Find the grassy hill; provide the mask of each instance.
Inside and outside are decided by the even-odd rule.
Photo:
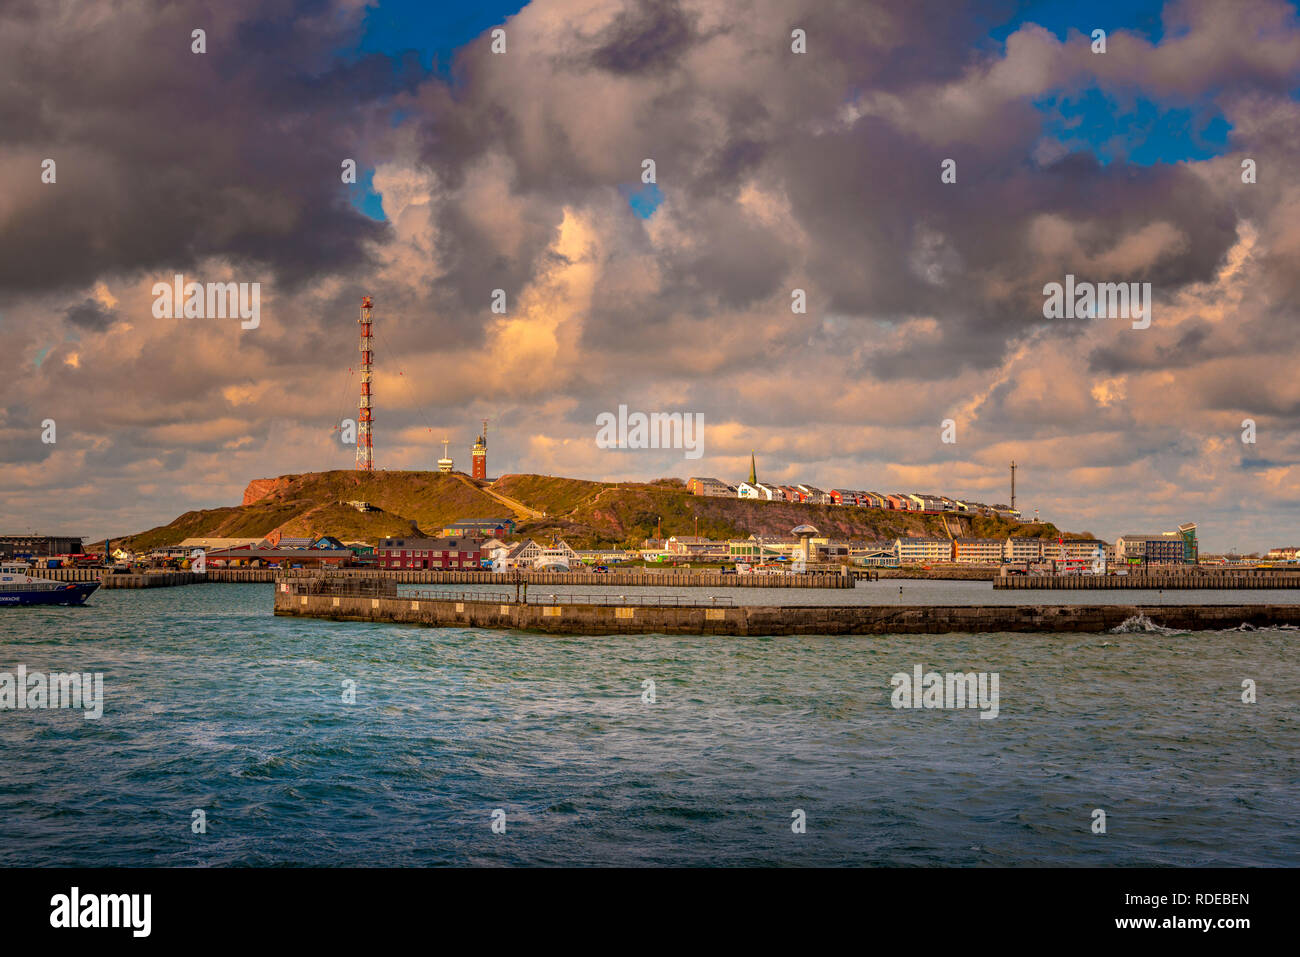
[[[251,481],[242,505],[187,512],[170,523],[128,537],[123,543],[136,550],[176,544],[188,537],[250,537],[266,535],[278,529],[285,536],[333,535],[341,539],[374,542],[381,537],[410,533],[413,524],[428,534],[460,519],[516,517],[519,534],[548,540],[557,535],[576,547],[633,546],[654,535],[660,524],[664,535],[700,535],[717,539],[744,538],[750,535],[785,536],[797,524],[810,523],[831,538],[885,542],[899,536],[947,537],[941,517],[848,507],[689,496],[680,480],[664,479],[649,483],[608,483],[539,475],[505,475],[490,484],[456,473],[339,470]],[[1050,523],[1024,524],[992,517],[950,517],[947,522],[961,536],[997,538],[1013,534],[1055,539],[1059,531]],[[359,512],[347,502],[365,500],[380,511]],[[524,509],[509,507],[489,493],[501,494]]]

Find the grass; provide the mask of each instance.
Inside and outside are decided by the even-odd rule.
[[[521,523],[516,533],[546,541],[558,536],[578,548],[638,547],[661,528],[664,537],[696,535],[719,540],[748,538],[751,534],[786,539],[794,526],[808,523],[831,539],[886,543],[897,537],[947,537],[941,517],[862,508],[691,496],[679,482],[607,483],[552,476],[519,474],[501,476],[491,488],[545,514],[543,518]],[[167,524],[121,540],[136,551],[176,543],[191,537],[262,537],[276,530],[293,537],[333,535],[345,541],[376,542],[379,538],[410,533],[412,523],[431,536],[450,523],[463,519],[508,517],[509,510],[470,482],[432,471],[338,471],[287,475],[258,484],[267,494],[248,505],[192,511]],[[961,537],[1002,538],[1013,535],[1053,539],[1060,534],[1052,523],[1020,523],[996,517],[948,515],[948,522]],[[382,511],[359,512],[345,503],[363,499]]]

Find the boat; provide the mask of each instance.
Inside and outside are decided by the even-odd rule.
[[[32,575],[30,565],[22,562],[0,563],[0,606],[29,605],[81,605],[101,586],[99,581],[65,583]]]

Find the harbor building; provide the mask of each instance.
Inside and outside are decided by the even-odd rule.
[[[1001,564],[1006,544],[1000,539],[958,538],[953,541],[953,560],[959,564],[971,564],[990,565]]]
[[[1121,535],[1116,543],[1115,554],[1116,560],[1122,563],[1163,564],[1196,564],[1199,560],[1195,523],[1184,523],[1175,531],[1156,534],[1133,534]]]
[[[1044,560],[1092,560],[1097,557],[1098,553],[1105,554],[1107,543],[1093,539],[1065,539],[1059,542],[1055,541],[1044,541],[1043,552]]]
[[[380,541],[375,552],[378,565],[382,568],[410,570],[479,568],[483,557],[482,540],[466,538],[387,538]]]
[[[1003,556],[1004,560],[1014,562],[1040,562],[1043,558],[1043,541],[1038,538],[1012,536],[1007,538],[1004,544]]]
[[[898,563],[949,562],[953,561],[953,543],[950,539],[927,538],[899,538],[895,540],[894,549]]]
[[[47,557],[83,553],[83,538],[70,536],[12,535],[0,537],[0,557],[11,558],[16,556]]]
[[[475,518],[460,520],[440,529],[439,538],[494,538],[503,539],[514,533],[516,521],[510,518]]]

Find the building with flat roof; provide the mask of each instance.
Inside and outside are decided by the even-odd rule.
[[[927,538],[899,538],[895,540],[894,549],[899,563],[948,562],[953,561],[953,543],[950,539]]]
[[[205,562],[211,566],[224,566],[231,567],[276,564],[282,567],[297,565],[304,567],[336,566],[353,558],[353,552],[346,550],[342,551],[334,549],[254,547],[245,546],[231,549],[210,549],[205,552]]]
[[[208,537],[192,537],[182,540],[179,547],[186,549],[200,548],[205,550],[264,547],[268,547],[272,544],[264,538],[230,538]]]
[[[0,536],[0,557],[9,558],[18,555],[37,557],[45,557],[83,553],[83,538],[70,536],[16,535]]]
[[[516,520],[509,518],[476,518],[456,521],[441,529],[440,536],[450,538],[478,537],[487,538],[492,537],[503,538],[513,533],[516,526]]]
[[[958,538],[953,541],[953,560],[960,564],[978,564],[987,565],[1002,564],[1006,544],[1002,539]]]
[[[1011,536],[1004,541],[1003,559],[1007,561],[1022,562],[1038,562],[1043,560],[1043,541],[1038,538]]]
[[[1176,532],[1157,534],[1131,534],[1121,535],[1116,541],[1116,560],[1123,563],[1162,564],[1179,564],[1188,563],[1187,554],[1187,544],[1183,537]],[[1193,555],[1195,553],[1193,537]]]

